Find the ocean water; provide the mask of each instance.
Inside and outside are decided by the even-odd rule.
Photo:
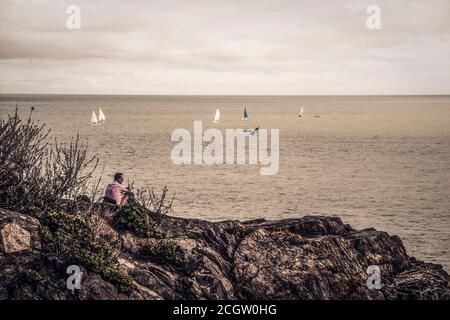
[[[442,264],[450,272],[450,96],[341,97],[327,96],[96,96],[70,95],[1,95],[0,100],[0,116],[3,117],[14,110],[16,104],[25,115],[31,105],[36,107],[34,116],[52,129],[52,136],[64,142],[79,132],[83,139],[87,138],[92,152],[98,155],[106,184],[114,172],[121,171],[137,185],[150,185],[161,189],[165,184],[176,197],[174,215],[218,221],[228,219],[242,220],[259,218],[276,219],[309,215],[336,215],[357,228],[373,227],[401,237],[409,253],[419,259]],[[193,132],[193,120],[202,120],[204,128],[230,129],[259,127],[280,129],[280,166],[278,174],[271,176],[261,176],[259,165],[174,165],[169,157],[174,144],[170,140],[171,132],[181,127]],[[99,126],[88,125],[91,113],[99,105],[107,116],[107,122]],[[221,121],[215,125],[211,120],[217,107],[221,112]],[[241,121],[244,104],[249,114],[249,121]],[[305,108],[304,118],[296,117],[302,104]]]

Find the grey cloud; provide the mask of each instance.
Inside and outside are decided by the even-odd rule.
[[[222,90],[226,83],[231,90],[241,82],[258,91],[262,84],[273,87],[274,93],[284,92],[295,85],[308,88],[313,92],[330,90],[347,84],[347,94],[356,88],[373,90],[373,82],[382,78],[393,83],[379,85],[380,93],[389,88],[405,88],[398,85],[398,78],[410,83],[427,77],[429,83],[422,84],[424,93],[436,89],[450,91],[450,77],[441,71],[450,68],[450,63],[445,57],[450,48],[450,35],[448,17],[450,2],[443,0],[426,1],[375,1],[382,7],[382,30],[375,32],[367,30],[365,23],[367,16],[365,10],[372,1],[297,1],[293,0],[207,1],[133,0],[75,1],[82,9],[82,30],[70,31],[65,28],[65,9],[69,1],[18,1],[7,0],[0,3],[0,71],[9,75],[20,74],[22,83],[1,82],[2,90],[27,90],[34,85],[45,92],[45,80],[53,91],[60,86],[52,84],[53,79],[67,79],[58,83],[67,85],[74,90],[91,91],[101,78],[101,90],[116,91],[113,85],[126,92],[151,84],[156,87],[158,81],[149,77],[159,77],[161,87],[166,87],[169,82],[173,88],[183,86],[187,76],[198,85],[193,93],[202,93],[200,84],[218,84],[217,90]],[[83,70],[86,87],[72,85],[80,75],[72,69]],[[33,70],[30,76],[32,83],[23,84],[27,77],[27,71]],[[123,78],[131,79],[129,87],[119,81]],[[338,86],[330,87],[329,81],[339,82]],[[325,80],[326,85],[320,85],[320,79]]]

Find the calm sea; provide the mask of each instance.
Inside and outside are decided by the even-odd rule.
[[[2,95],[0,99],[0,117],[12,112],[16,103],[22,113],[28,112],[30,106],[36,106],[35,117],[52,129],[52,136],[64,141],[79,132],[83,138],[88,138],[91,151],[99,156],[105,175],[105,184],[114,172],[121,171],[137,185],[149,184],[157,188],[167,185],[171,191],[176,193],[175,215],[212,220],[265,218],[277,219],[307,215],[337,215],[357,228],[371,227],[401,236],[409,253],[421,259],[442,264],[450,271],[450,96],[340,97],[326,96],[127,96],[41,95]],[[280,133],[280,172],[273,176],[260,176],[259,165],[173,165],[170,156],[173,144],[170,140],[171,132],[180,127],[193,132],[193,120],[202,120],[204,129],[214,127],[223,131],[227,128],[277,128]],[[97,105],[101,107],[107,118],[106,124],[98,126],[88,125],[93,110],[98,110]],[[221,113],[221,121],[215,125],[211,120],[217,107]],[[241,118],[244,105],[247,109],[250,119],[244,123]],[[302,104],[305,110],[304,117],[296,117]]]

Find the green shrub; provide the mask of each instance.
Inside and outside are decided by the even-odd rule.
[[[38,213],[38,218],[41,222],[41,235],[44,245],[44,250],[49,253],[55,254],[65,259],[70,263],[82,266],[89,270],[100,274],[106,280],[116,284],[121,291],[129,291],[133,287],[132,278],[120,271],[116,257],[114,255],[114,249],[109,243],[101,243],[97,240],[89,218],[85,215],[80,213],[70,214],[54,211],[42,213]]]
[[[161,240],[154,244],[148,243],[142,247],[141,252],[141,257],[150,259],[155,260],[161,262],[167,262],[172,263],[176,265],[180,265],[184,260],[184,254],[181,248],[175,241],[171,240]]]
[[[32,269],[26,269],[24,272],[24,277],[27,282],[34,283],[40,282],[42,280],[42,276],[36,271]]]
[[[67,283],[66,281],[68,280],[64,279],[60,279],[57,283],[57,287],[62,290],[66,290],[67,288]]]
[[[164,233],[158,228],[156,222],[150,217],[151,213],[146,209],[142,206],[134,202],[130,202],[119,209],[115,212],[114,217],[114,222],[117,227],[122,229],[126,229],[130,230],[137,236],[145,238],[155,238],[160,239],[164,237]]]

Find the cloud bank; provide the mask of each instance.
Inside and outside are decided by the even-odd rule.
[[[446,0],[420,1],[334,1],[263,0],[237,1],[106,0],[102,1],[5,0],[0,3],[0,91],[11,93],[162,94],[450,94],[450,19],[450,2]],[[377,4],[381,9],[381,30],[373,31],[366,28],[367,6]],[[70,30],[66,28],[67,7],[74,4],[81,8],[81,30]]]

